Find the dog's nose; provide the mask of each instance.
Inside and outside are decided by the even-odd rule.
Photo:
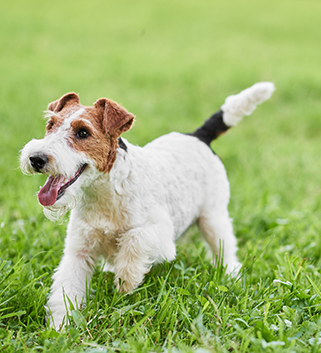
[[[47,156],[43,154],[34,154],[36,155],[31,155],[29,158],[31,166],[36,170],[34,171],[40,172],[43,167],[47,164],[49,160]]]

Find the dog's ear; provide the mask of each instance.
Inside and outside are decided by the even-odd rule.
[[[111,135],[119,137],[123,132],[128,131],[131,127],[134,121],[134,115],[130,113],[124,108],[115,102],[109,99],[105,98],[101,98],[95,102],[94,107],[98,110],[101,115],[102,123],[103,130],[105,134],[107,133]]]
[[[60,111],[64,108],[64,106],[71,103],[75,103],[78,104],[79,102],[79,97],[76,93],[72,92],[64,95],[59,99],[49,104],[47,110],[52,111],[56,113]]]

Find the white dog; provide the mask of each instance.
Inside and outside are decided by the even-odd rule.
[[[205,122],[203,126],[191,134],[171,133],[155,140],[142,148],[130,144],[119,136],[132,127],[134,116],[112,100],[101,98],[92,107],[80,106],[78,94],[70,93],[49,104],[46,115],[48,119],[45,137],[40,140],[31,140],[21,151],[21,168],[24,173],[40,173],[48,175],[47,183],[39,190],[38,198],[47,217],[54,220],[62,216],[71,208],[63,258],[54,276],[48,306],[51,312],[52,324],[58,329],[66,319],[65,294],[75,306],[83,300],[86,292],[86,285],[92,276],[94,263],[101,257],[113,268],[117,289],[124,292],[131,291],[141,283],[152,264],[173,260],[176,254],[175,241],[190,225],[196,222],[214,254],[218,253],[222,241],[224,262],[229,273],[240,266],[236,256],[237,246],[227,208],[230,196],[229,185],[223,164],[209,147],[210,142],[253,111],[257,105],[269,98],[274,90],[273,83],[258,83],[236,95],[228,97],[221,109]]]

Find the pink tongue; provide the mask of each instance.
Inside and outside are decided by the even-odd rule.
[[[64,177],[60,175],[55,177],[51,175],[50,175],[47,180],[45,184],[40,190],[38,194],[38,199],[41,205],[46,206],[50,206],[54,204],[56,202],[58,194],[58,190],[59,190],[63,183]]]

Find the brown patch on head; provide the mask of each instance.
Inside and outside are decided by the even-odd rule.
[[[53,114],[51,115],[50,115],[46,125],[45,132],[46,130],[46,135],[55,131],[58,127],[62,125],[64,119],[57,114]]]
[[[97,100],[93,107],[84,107],[79,102],[79,96],[75,93],[67,93],[57,100],[48,105],[48,115],[49,119],[46,128],[46,135],[50,134],[63,124],[64,120],[83,107],[85,111],[71,122],[70,135],[70,143],[75,150],[86,153],[89,157],[95,161],[97,169],[102,172],[109,172],[114,164],[116,157],[116,150],[118,146],[118,139],[121,134],[131,128],[134,120],[134,116],[114,101],[104,98]]]
[[[90,158],[94,160],[97,168],[100,172],[104,172],[107,160],[109,155],[110,145],[108,140],[105,135],[102,131],[100,126],[91,115],[84,113],[81,118],[75,119],[71,124],[71,135],[70,137],[72,146],[76,151],[83,152]]]
[[[80,152],[84,152],[88,156],[95,161],[97,169],[101,172],[110,172],[116,158],[116,150],[118,146],[118,139],[121,134],[131,128],[135,116],[128,112],[122,107],[113,101],[103,98],[97,101],[93,107],[86,107],[84,112],[80,117],[75,119],[71,124],[71,143],[74,149]]]
[[[98,112],[102,120],[102,124],[103,130],[107,133],[111,135],[117,135],[117,138],[124,132],[130,129],[134,121],[134,115],[130,113],[124,108],[117,103],[109,99],[105,98],[101,98],[96,101],[94,105]]]
[[[53,102],[49,103],[47,110],[52,111],[56,113],[60,112],[65,106],[72,104],[79,104],[79,97],[76,93],[72,92],[64,95],[59,99]]]
[[[71,92],[64,95],[59,99],[50,103],[47,108],[47,114],[46,114],[49,118],[47,122],[46,129],[46,135],[53,132],[60,126],[61,126],[65,118],[69,117],[69,116],[82,107],[79,102],[79,96],[75,93]]]
[[[124,108],[117,103],[109,99],[105,98],[101,98],[96,101],[94,105],[101,123],[103,132],[105,133],[108,138],[110,142],[110,149],[108,159],[106,165],[105,172],[109,172],[111,169],[116,159],[116,150],[118,146],[118,139],[122,133],[126,132],[131,128],[134,121],[134,115],[130,113]]]

